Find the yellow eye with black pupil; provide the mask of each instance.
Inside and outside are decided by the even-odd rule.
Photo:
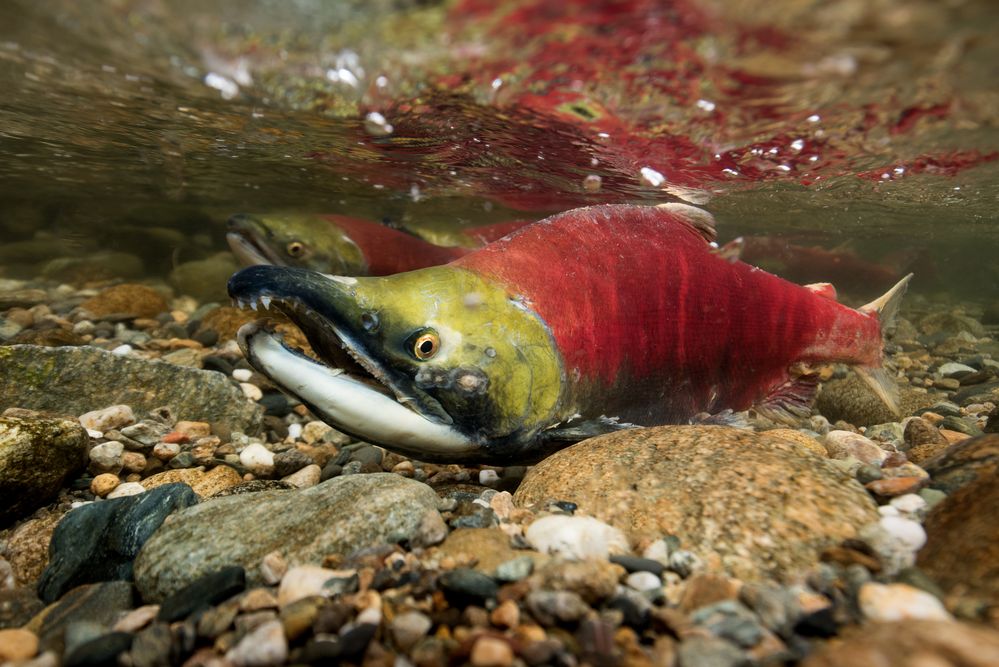
[[[299,257],[304,253],[305,249],[305,244],[299,241],[293,241],[287,244],[286,249],[287,253],[292,257]]]
[[[429,332],[421,335],[415,340],[413,347],[413,353],[416,358],[420,360],[426,360],[434,356],[439,349],[439,337],[434,333]]]

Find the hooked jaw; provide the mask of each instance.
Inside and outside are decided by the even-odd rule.
[[[282,265],[283,263],[261,238],[265,233],[260,223],[254,216],[246,214],[237,214],[230,217],[227,223],[226,239],[231,251],[244,266],[265,265]]]
[[[298,397],[327,422],[350,435],[419,457],[453,460],[478,449],[472,439],[455,428],[440,404],[413,385],[412,380],[386,366],[368,354],[351,335],[348,320],[358,321],[361,313],[352,292],[353,278],[329,277],[307,270],[268,266],[254,266],[235,274],[229,281],[229,294],[240,306],[277,308],[301,327],[322,363],[288,348],[278,336],[256,321],[246,325],[239,330],[238,341],[248,361],[286,391]]]

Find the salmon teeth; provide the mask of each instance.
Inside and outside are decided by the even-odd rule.
[[[269,310],[269,308],[271,301],[271,297],[265,296],[260,297],[260,301],[263,306],[264,310]]]

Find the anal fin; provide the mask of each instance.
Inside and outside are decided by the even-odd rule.
[[[820,380],[820,373],[810,373],[792,377],[778,387],[760,403],[753,407],[759,414],[776,422],[792,425],[797,425],[799,421],[811,416],[811,407],[816,397]]]

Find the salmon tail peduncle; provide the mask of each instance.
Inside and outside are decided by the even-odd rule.
[[[893,330],[901,302],[913,274],[910,273],[879,298],[857,309],[861,312],[877,318],[881,325],[882,339],[889,332]],[[854,369],[859,377],[867,384],[896,417],[900,413],[899,398],[897,385],[886,368],[879,366],[875,367],[871,366],[862,367],[858,366]]]

